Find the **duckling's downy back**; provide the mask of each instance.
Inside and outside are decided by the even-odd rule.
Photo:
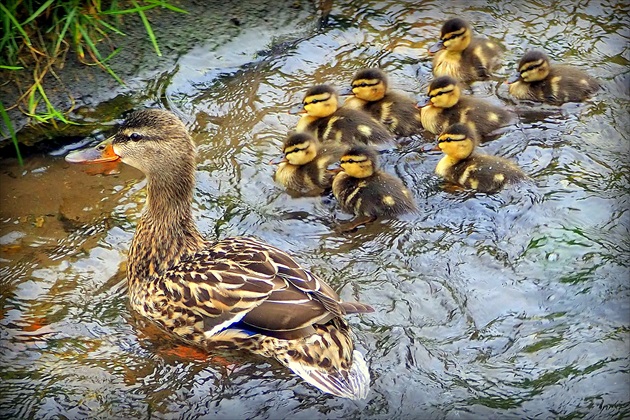
[[[600,87],[599,82],[582,70],[568,65],[552,65],[547,55],[540,51],[533,50],[527,52],[520,60],[516,71],[508,81],[509,85],[509,93],[517,99],[544,102],[557,105],[567,102],[580,102],[594,94]]]
[[[365,146],[359,145],[349,149],[340,160],[341,166],[344,170],[335,176],[332,187],[333,193],[344,211],[359,216],[378,217],[382,216],[389,217],[415,211],[416,207],[412,194],[404,185],[400,179],[381,170],[378,165],[378,158],[375,151]]]

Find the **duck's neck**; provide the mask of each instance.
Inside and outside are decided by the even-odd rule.
[[[193,253],[203,247],[203,239],[198,231],[192,216],[192,200],[194,180],[194,168],[179,167],[172,170],[148,176],[147,193],[147,201],[143,214],[139,223],[129,252],[128,271],[128,281],[141,280],[147,280],[162,275],[164,271],[178,264],[183,257]]]

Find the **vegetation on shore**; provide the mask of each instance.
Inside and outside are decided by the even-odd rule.
[[[94,0],[11,0],[0,3],[0,19],[2,23],[2,35],[0,39],[0,71],[8,75],[2,83],[15,83],[19,90],[19,97],[15,103],[7,104],[0,101],[0,116],[9,133],[0,128],[0,135],[12,138],[20,165],[22,161],[15,131],[6,111],[16,108],[23,114],[38,122],[55,124],[59,121],[70,124],[66,117],[72,109],[58,110],[47,96],[44,79],[48,74],[56,78],[55,69],[62,68],[69,53],[74,53],[80,62],[89,66],[98,66],[108,73],[119,83],[125,84],[107,63],[120,51],[114,45],[110,37],[114,35],[125,35],[120,28],[124,15],[135,14],[140,18],[157,55],[161,55],[155,35],[145,12],[156,7],[162,7],[176,12],[187,13],[181,9],[169,4],[169,0],[114,0],[110,1]],[[28,80],[27,85],[18,82]]]

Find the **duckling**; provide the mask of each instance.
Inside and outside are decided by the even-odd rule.
[[[381,170],[379,166],[377,152],[368,146],[362,145],[356,145],[349,148],[342,156],[337,164],[341,168],[333,179],[332,188],[333,194],[340,204],[342,209],[357,216],[356,222],[352,224],[351,228],[374,221],[379,216],[390,217],[406,213],[416,211],[416,205],[411,193],[404,185],[401,180]]]
[[[435,169],[435,173],[447,181],[466,188],[470,188],[485,193],[496,193],[507,184],[514,183],[528,178],[517,165],[506,159],[499,157],[479,154],[474,151],[477,143],[474,132],[467,124],[457,123],[450,126],[438,136],[438,148],[446,154],[438,163]]]
[[[498,44],[487,39],[474,37],[471,25],[466,21],[460,18],[454,18],[445,22],[441,29],[440,40],[429,48],[429,55],[435,54],[433,61],[433,73],[435,77],[448,75],[464,83],[468,83],[478,80],[484,80],[488,78],[493,70],[500,66],[501,49]]]
[[[386,126],[395,135],[405,137],[423,133],[423,128],[420,118],[420,114],[415,107],[415,100],[401,93],[388,91],[388,79],[386,73],[378,68],[368,68],[357,72],[352,82],[352,89],[346,94],[355,95],[345,101],[344,107],[359,109],[366,111]]]
[[[101,156],[95,157],[93,151],[73,153],[66,158],[70,163],[120,160],[141,170],[147,176],[147,200],[128,253],[127,274],[128,290],[131,308],[167,332],[189,344],[208,350],[216,348],[242,348],[266,357],[273,357],[312,385],[325,392],[352,399],[365,398],[369,389],[370,375],[362,355],[355,349],[344,314],[374,311],[370,306],[356,302],[343,302],[332,288],[282,250],[256,239],[247,237],[230,237],[215,241],[207,241],[200,234],[193,219],[192,206],[195,175],[195,146],[185,126],[173,113],[161,110],[142,110],[131,114],[116,134],[99,145]]]
[[[294,133],[289,134],[283,145],[283,159],[272,160],[272,164],[279,164],[274,176],[275,181],[298,195],[319,195],[331,188],[333,174],[326,168],[332,163],[338,161],[343,152],[343,147],[333,144],[322,145],[310,132]]]
[[[365,112],[353,109],[339,108],[338,92],[329,85],[316,85],[307,90],[302,105],[293,108],[289,113],[306,113],[297,124],[295,132],[311,131],[322,143],[331,142],[343,143],[347,145],[358,143],[369,143],[380,144],[387,143],[393,140],[393,136],[385,126]]]
[[[515,120],[515,115],[506,109],[492,104],[484,100],[461,94],[461,89],[457,81],[452,76],[442,76],[433,80],[429,86],[427,98],[416,105],[421,108],[421,117],[423,126],[434,134],[438,134],[451,125],[459,122],[468,124],[482,137],[486,136],[503,126],[507,125]]]
[[[579,69],[564,65],[551,65],[548,57],[541,51],[534,50],[526,53],[521,59],[518,65],[518,70],[507,80],[509,93],[518,99],[542,102],[559,105],[565,102],[576,102],[584,100],[600,88],[599,83],[591,76]]]

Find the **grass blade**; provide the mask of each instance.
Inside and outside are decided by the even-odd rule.
[[[15,132],[15,131],[8,115],[4,107],[4,104],[0,100],[0,115],[6,125],[15,148],[18,161],[19,165],[22,166],[24,165],[22,157],[19,148],[19,146]]]
[[[22,22],[21,26],[24,26],[35,19],[51,5],[54,1],[55,0],[49,0],[46,2],[41,6],[40,6],[38,10],[31,15],[30,15],[28,19],[23,22]]]
[[[65,19],[66,19],[66,21],[63,27],[58,36],[58,38],[53,51],[53,54],[56,55],[58,54],[61,44],[65,37],[66,32],[67,32],[69,27],[73,20],[76,13],[77,9],[76,7],[73,7],[69,12]]]
[[[163,7],[172,11],[180,13],[188,14],[188,11],[185,10],[172,5],[167,2],[155,0],[149,0],[146,2],[154,4],[156,6]]]
[[[16,30],[21,33],[24,38],[24,39],[28,46],[32,45],[31,41],[27,34],[24,30],[20,24],[16,19],[2,3],[0,3],[0,10],[2,10],[8,18],[15,26]]]
[[[158,57],[161,57],[162,55],[159,49],[156,38],[154,34],[150,24],[143,10],[138,10],[138,13],[144,25],[148,35],[153,45],[155,50]],[[139,4],[134,0],[131,1],[137,9]]]

